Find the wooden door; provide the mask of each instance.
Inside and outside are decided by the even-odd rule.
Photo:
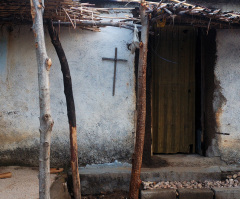
[[[153,148],[153,153],[176,153],[180,152],[185,153],[190,153],[195,151],[195,30],[191,27],[174,26],[176,27],[163,27],[155,36],[153,43],[151,44],[152,50],[152,120]],[[164,59],[170,60],[168,61],[162,59]]]

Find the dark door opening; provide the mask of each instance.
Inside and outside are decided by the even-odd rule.
[[[193,27],[179,26],[167,26],[157,31],[157,32],[153,37],[150,44],[151,52],[151,60],[152,76],[151,89],[152,97],[151,95],[152,141],[152,153],[195,153],[198,148],[198,134],[196,134],[196,125],[198,125],[197,121],[196,112],[201,115],[201,110],[196,109],[196,101],[198,104],[200,100],[196,100],[196,96],[199,97],[199,94],[196,95],[196,91],[201,93],[201,86],[199,87],[199,77],[195,78],[199,71],[196,68],[196,60],[199,60],[196,57],[197,31]]]

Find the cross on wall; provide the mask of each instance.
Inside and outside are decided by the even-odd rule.
[[[113,83],[113,87],[112,96],[116,95],[115,94],[116,77],[117,62],[119,61],[126,62],[128,61],[124,59],[118,59],[117,56],[117,48],[115,48],[115,57],[113,58],[107,58],[103,57],[102,60],[109,61],[114,61],[114,70]]]

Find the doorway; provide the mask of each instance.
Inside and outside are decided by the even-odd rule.
[[[157,154],[188,153],[195,153],[195,103],[196,89],[195,66],[196,42],[196,32],[193,27],[185,26],[167,26],[157,31],[157,32],[153,37],[151,44],[152,52],[151,64],[152,70],[151,95],[151,104],[152,148],[152,152]]]

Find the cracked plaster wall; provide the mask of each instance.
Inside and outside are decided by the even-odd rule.
[[[221,133],[216,135],[216,139],[213,140],[213,143],[217,141],[217,145],[220,153],[221,158],[228,163],[240,163],[240,124],[239,120],[240,110],[240,47],[240,30],[218,30],[217,33],[216,44],[217,42],[217,59],[214,74],[215,72],[215,84],[219,85],[215,88],[213,103],[213,109],[215,113],[216,125],[216,132]]]
[[[60,32],[60,38],[70,66],[72,78],[77,118],[79,161],[80,165],[93,163],[97,164],[102,163],[112,162],[116,160],[124,162],[128,162],[132,156],[134,135],[135,87],[134,64],[134,56],[127,48],[127,43],[131,43],[133,35],[131,30],[124,29],[113,27],[102,28],[102,32],[92,32],[84,30],[76,30],[61,27]],[[5,27],[0,30],[0,153],[0,164],[15,164],[38,165],[39,129],[39,114],[37,72],[35,49],[33,35],[30,26],[14,26],[12,32],[8,32]],[[47,32],[46,37],[47,51],[53,62],[50,73],[51,93],[51,105],[52,115],[55,122],[52,133],[51,158],[51,166],[64,165],[69,164],[69,133],[65,98],[64,93],[62,75],[59,62]],[[115,96],[112,96],[112,92],[114,63],[111,61],[102,61],[102,57],[114,57],[115,46],[118,48],[118,58],[127,59],[127,63],[117,63],[117,72]]]

